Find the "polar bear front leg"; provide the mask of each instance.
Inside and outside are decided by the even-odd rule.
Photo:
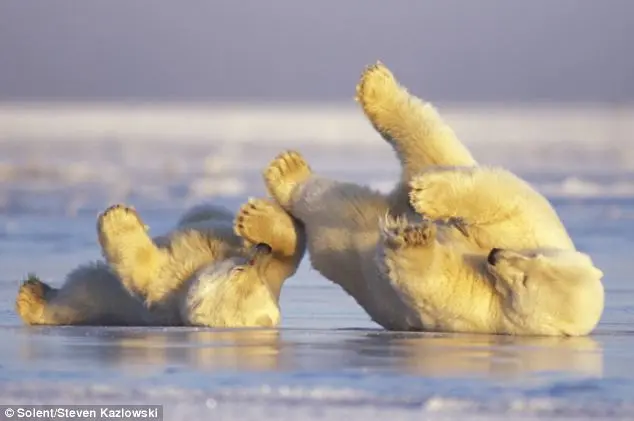
[[[432,247],[435,243],[437,230],[437,226],[433,221],[426,219],[416,223],[411,223],[403,218],[397,218],[387,215],[381,223],[381,237],[385,249],[396,251],[400,251],[408,249],[419,249]]]
[[[364,70],[356,90],[356,98],[372,125],[395,150],[403,168],[402,179],[407,182],[416,174],[427,167],[435,165],[452,166],[463,166],[476,165],[476,161],[468,150],[457,137],[451,127],[445,123],[433,106],[412,95],[400,85],[386,66],[378,62]]]
[[[305,237],[303,230],[299,229],[296,221],[278,205],[269,200],[257,199],[249,199],[247,203],[243,204],[237,213],[234,223],[234,230],[236,234],[246,240],[251,247],[260,244],[267,244],[272,248],[273,257],[266,269],[266,279],[273,294],[278,300],[283,282],[295,273],[305,251]]]
[[[468,167],[464,168],[437,168],[428,170],[413,178],[410,184],[410,203],[417,213],[430,219],[454,225],[466,236],[474,234],[476,228],[486,228],[487,238],[485,242],[482,237],[473,239],[477,242],[483,240],[482,247],[493,247],[500,241],[506,240],[504,232],[496,232],[521,213],[523,197],[519,191],[509,194],[509,186],[517,185],[518,181],[505,171],[481,167]]]
[[[152,286],[153,280],[158,278],[161,271],[168,260],[167,254],[158,248],[147,233],[147,229],[141,220],[138,214],[133,208],[118,204],[107,208],[103,213],[99,215],[97,224],[98,236],[104,257],[120,279],[127,290],[151,303],[152,299]]]

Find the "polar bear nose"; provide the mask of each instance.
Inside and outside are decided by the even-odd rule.
[[[270,245],[263,243],[258,243],[255,247],[255,252],[258,254],[262,254],[267,255],[272,253],[272,249]]]
[[[488,255],[487,260],[487,261],[490,265],[495,266],[498,261],[500,256],[499,255],[502,251],[502,249],[498,248],[493,248]]]
[[[250,265],[255,265],[256,262],[259,257],[264,256],[270,255],[272,253],[272,249],[268,244],[262,243],[257,243],[259,244],[255,245],[253,249],[249,258],[248,263]]]

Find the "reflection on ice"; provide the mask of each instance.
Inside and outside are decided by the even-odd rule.
[[[553,372],[584,376],[601,376],[603,366],[603,356],[600,344],[590,337],[570,338],[538,337],[518,337],[495,335],[435,334],[415,335],[377,334],[350,341],[358,343],[357,352],[363,356],[391,356],[395,366],[401,372],[428,377],[469,377],[473,376],[496,379],[519,379],[540,373]]]
[[[451,419],[452,413],[462,419],[488,419],[529,416],[539,411],[552,415],[560,413],[580,419],[588,411],[628,413],[632,401],[618,401],[621,392],[604,379],[604,354],[601,342],[594,338],[550,338],[452,334],[398,333],[369,329],[320,330],[298,329],[262,330],[221,330],[190,328],[146,328],[33,327],[1,329],[6,342],[0,349],[0,360],[6,364],[0,375],[0,393],[6,402],[55,403],[71,401],[77,403],[163,403],[174,420],[200,417],[212,410],[214,416],[230,419],[313,419],[317,410],[324,419],[346,419],[352,418],[383,419],[388,415],[397,419]],[[584,397],[591,392],[596,399],[588,402]],[[623,361],[609,361],[623,367]],[[617,400],[611,404],[600,399]]]
[[[4,355],[11,360],[18,360],[30,368],[54,362],[56,369],[75,369],[79,363],[120,372],[124,375],[136,372],[162,371],[165,367],[201,371],[284,371],[289,370],[301,372],[363,371],[394,372],[410,376],[431,377],[472,377],[502,380],[524,379],[542,373],[556,373],[567,376],[601,376],[603,372],[603,356],[600,344],[591,337],[572,338],[520,337],[486,335],[403,333],[366,330],[341,330],[333,331],[284,329],[280,330],[250,329],[221,330],[178,328],[155,329],[36,327],[12,332],[18,339],[11,355]],[[11,353],[5,348],[4,354]]]

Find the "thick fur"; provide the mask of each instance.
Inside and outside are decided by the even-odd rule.
[[[402,164],[402,180],[407,183],[414,175],[431,166],[442,166],[446,165],[463,166],[475,165],[476,161],[468,149],[464,146],[450,126],[445,123],[433,105],[409,94],[405,88],[399,85],[390,71],[382,63],[378,62],[365,69],[357,86],[355,99],[361,106],[370,123],[393,148]]]
[[[391,286],[381,281],[373,261],[379,237],[378,221],[390,210],[390,201],[388,197],[363,186],[331,180],[316,176],[299,153],[288,151],[278,156],[266,169],[264,175],[268,190],[277,202],[304,225],[306,241],[312,266],[325,277],[339,285],[361,305],[374,321],[389,329],[403,329],[402,318],[406,310],[399,297]]]
[[[485,249],[496,247],[524,249],[545,248],[576,249],[562,222],[549,202],[526,182],[505,169],[480,166],[470,167],[431,167],[417,174],[410,182],[410,202],[416,212],[430,219],[440,221],[459,220],[465,235],[478,246]]]
[[[252,199],[242,206],[235,217],[225,209],[210,205],[197,206],[184,214],[171,232],[152,238],[147,234],[147,228],[133,208],[117,205],[110,207],[99,216],[97,226],[99,240],[106,263],[102,262],[81,266],[69,274],[61,288],[54,289],[33,276],[21,285],[16,303],[17,312],[26,324],[67,325],[195,325],[226,327],[265,327],[278,325],[280,319],[279,296],[283,282],[296,271],[305,249],[303,235],[292,218],[278,206],[267,200]]]
[[[299,153],[288,151],[277,156],[263,173],[268,190],[281,206],[304,224],[311,263],[323,275],[343,288],[364,308],[374,321],[389,329],[408,330],[436,330],[509,334],[582,335],[593,329],[600,317],[603,307],[602,274],[585,255],[578,253],[557,215],[546,199],[522,180],[505,170],[481,167],[432,106],[408,94],[381,63],[366,69],[357,88],[357,99],[372,124],[392,146],[400,160],[403,170],[401,179],[390,194],[384,195],[353,183],[344,183],[317,176]],[[520,267],[530,277],[531,293],[523,293],[519,287],[503,295],[500,284],[515,288],[517,271],[500,271],[487,262],[491,248],[511,248],[505,253],[524,256],[529,263]],[[518,297],[525,301],[517,307]]]
[[[116,276],[104,262],[97,262],[80,266],[68,274],[64,286],[59,289],[54,288],[41,281],[37,276],[31,275],[22,285],[19,290],[16,302],[16,309],[25,324],[36,325],[152,325],[155,318],[140,300],[128,293]]]
[[[425,330],[528,335],[578,336],[588,334],[596,325],[603,311],[604,293],[601,282],[602,272],[595,267],[589,257],[577,251],[566,249],[536,249],[519,251],[495,249],[487,253],[430,220],[412,223],[403,218],[397,220],[387,217],[383,223],[382,240],[379,245],[377,259],[385,280],[397,289],[409,307],[415,308]]]

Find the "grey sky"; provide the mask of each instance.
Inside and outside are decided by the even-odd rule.
[[[0,100],[36,99],[161,100],[348,100],[353,96],[355,83],[363,66],[381,58],[410,89],[434,101],[631,101],[634,97],[634,0],[446,0],[442,1],[410,0],[243,0],[235,1],[83,0],[27,1],[20,0],[0,2]]]

